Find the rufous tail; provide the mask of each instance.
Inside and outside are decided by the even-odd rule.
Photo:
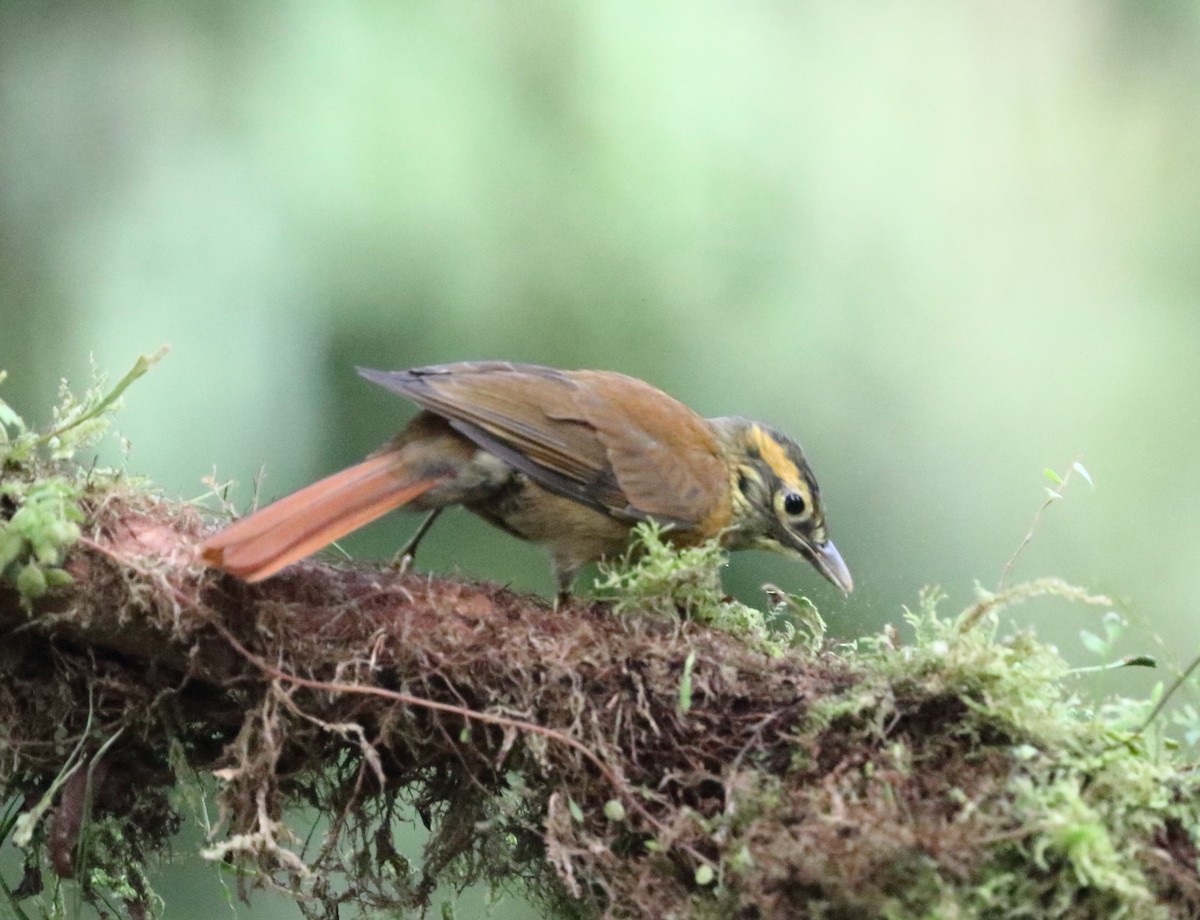
[[[388,512],[415,499],[443,481],[444,476],[414,480],[403,475],[394,453],[385,453],[373,457],[284,497],[237,522],[205,541],[200,548],[203,559],[211,566],[223,569],[250,582],[260,581]]]

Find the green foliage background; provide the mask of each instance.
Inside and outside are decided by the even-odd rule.
[[[1200,396],[1200,7],[1186,2],[698,4],[522,1],[504,4],[34,4],[0,4],[0,366],[11,373],[3,393],[31,422],[43,421],[59,376],[86,383],[90,359],[118,376],[136,356],[169,341],[173,354],[131,394],[119,425],[134,447],[127,466],[186,496],[214,469],[247,504],[261,464],[263,497],[278,495],[371,451],[404,421],[411,409],[355,377],[354,364],[387,367],[489,357],[622,370],[651,380],[708,415],[740,413],[769,420],[800,438],[821,478],[833,534],[860,586],[848,602],[804,568],[753,553],[732,560],[726,584],[750,600],[764,580],[813,595],[835,634],[854,636],[889,620],[929,582],[967,604],[974,578],[992,587],[1044,496],[1041,470],[1082,456],[1098,487],[1076,482],[1040,528],[1016,575],[1055,574],[1125,600],[1138,629],[1128,650],[1192,654],[1198,573]],[[426,542],[421,564],[550,590],[543,557],[464,515],[452,515]],[[1095,611],[1050,606],[1019,613],[1081,663],[1091,663],[1078,630],[1098,630]],[[384,554],[413,526],[398,518],[346,542],[355,554]],[[1122,693],[1144,692],[1151,677],[1119,672]]]

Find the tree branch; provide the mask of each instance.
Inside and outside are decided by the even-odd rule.
[[[1069,856],[1033,846],[1040,825],[1016,813],[1012,776],[1034,774],[1012,751],[1031,739],[1023,728],[984,708],[989,693],[973,680],[874,672],[830,652],[768,658],[726,634],[674,619],[613,615],[604,604],[574,600],[560,608],[492,585],[307,561],[256,587],[206,571],[193,558],[205,526],[194,510],[127,491],[90,500],[84,538],[65,564],[75,580],[26,612],[14,592],[0,588],[0,720],[8,732],[0,781],[29,805],[52,796],[50,831],[36,838],[25,887],[36,888],[43,863],[94,886],[85,870],[104,861],[109,874],[162,853],[181,820],[179,787],[214,772],[221,812],[208,854],[257,873],[255,881],[295,891],[313,914],[347,904],[364,909],[423,906],[438,879],[524,881],[536,896],[567,913],[658,917],[704,909],[719,915],[876,916],[898,904],[927,905],[978,884],[1003,860],[1009,873],[1022,852],[1044,896],[1072,869]],[[1175,813],[1141,806],[1147,897],[1180,917],[1200,903],[1192,838]],[[421,867],[410,866],[392,845],[393,825],[411,806],[433,830]],[[1109,910],[1120,894],[1093,878],[1079,903]],[[123,829],[117,844],[95,842],[113,815]],[[133,914],[148,898],[135,881],[125,902]],[[322,830],[304,839],[305,809],[317,813]],[[685,705],[680,689],[689,655],[691,694]],[[81,741],[82,758],[69,765],[63,753]]]

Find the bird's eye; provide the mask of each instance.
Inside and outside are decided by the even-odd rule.
[[[806,509],[806,504],[802,495],[797,492],[787,492],[783,498],[783,509],[788,516],[795,517],[802,515]]]

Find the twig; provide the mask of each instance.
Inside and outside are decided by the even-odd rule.
[[[1140,735],[1146,731],[1163,710],[1171,698],[1200,666],[1200,656],[1196,656],[1182,673],[1175,679],[1143,722],[1134,733],[1134,737]]]
[[[1042,515],[1050,506],[1062,497],[1073,473],[1078,469],[1087,479],[1086,472],[1080,467],[1080,459],[1082,455],[1077,455],[1068,469],[1065,475],[1058,479],[1057,483],[1053,489],[1047,488],[1048,496],[1035,513],[1028,529],[1022,541],[1003,568],[997,587],[997,592],[1003,591],[1006,583],[1020,555],[1031,542]]]

